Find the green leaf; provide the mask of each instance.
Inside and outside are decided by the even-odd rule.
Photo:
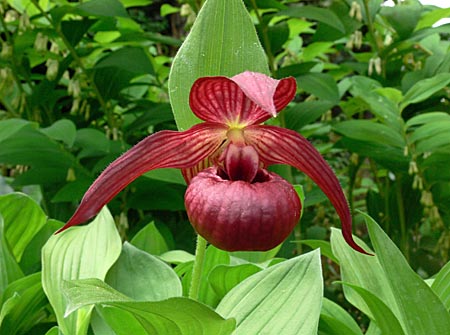
[[[237,322],[237,330],[232,334],[280,334],[287,335],[291,334],[316,335],[317,332],[323,293],[320,254],[317,250],[310,253],[293,258],[268,268],[246,279],[230,291],[219,304],[216,311],[225,317],[234,317]]]
[[[313,249],[317,249],[320,248],[320,250],[321,254],[327,257],[331,260],[337,264],[339,264],[339,260],[335,257],[332,251],[330,242],[322,240],[300,240],[299,243],[307,245]]]
[[[66,296],[70,302],[68,312],[93,304],[97,304],[97,309],[102,317],[118,335],[127,334],[171,334],[175,335],[220,334],[230,334],[234,328],[234,320],[225,320],[207,306],[186,298],[173,298],[156,302],[135,302],[115,290],[99,280],[91,279],[85,280],[71,281],[64,284]]]
[[[292,108],[287,109],[285,112],[286,123],[287,127],[294,130],[298,130],[316,120],[333,107],[334,104],[332,102],[319,100],[320,101],[308,101],[295,104]]]
[[[362,141],[372,142],[383,145],[386,145],[399,148],[404,148],[406,144],[402,135],[389,127],[385,125],[368,120],[350,120],[338,123],[334,125],[333,129],[347,137]]]
[[[427,284],[411,269],[403,256],[396,246],[373,220],[368,216],[364,214],[367,223],[371,240],[374,247],[376,256],[367,256],[359,254],[346,245],[339,231],[333,228],[331,239],[333,251],[340,261],[343,281],[361,287],[375,295],[388,306],[399,321],[405,334],[411,335],[428,334],[445,335],[450,327],[450,319],[447,311],[442,303]],[[375,318],[371,310],[363,299],[343,287],[347,299],[370,317]]]
[[[45,224],[47,220],[45,213],[35,201],[27,195],[22,193],[12,193],[0,197],[0,213],[4,220],[4,231],[6,239],[11,247],[11,250],[16,260],[20,262],[25,249],[33,238]]]
[[[443,120],[439,122],[429,122],[416,129],[412,134],[409,139],[411,142],[415,142],[423,140],[437,135],[443,133],[449,134],[450,126],[450,114],[447,120]],[[448,143],[450,143],[450,135],[449,137]]]
[[[334,302],[326,298],[323,298],[322,305],[321,313],[319,323],[319,335],[362,335],[361,330],[356,322],[347,311],[346,311],[340,306]]]
[[[439,272],[436,277],[431,287],[441,300],[448,310],[450,310],[450,262],[448,262]]]
[[[332,11],[328,9],[311,6],[292,6],[287,9],[279,12],[276,15],[293,17],[300,18],[305,18],[321,22],[333,27],[341,32],[345,32],[345,28],[338,16]]]
[[[85,18],[82,20],[66,20],[61,22],[61,31],[68,41],[72,47],[75,47],[81,40],[90,27],[98,20],[93,20]]]
[[[410,104],[417,103],[425,100],[435,93],[446,87],[450,82],[450,73],[440,73],[433,77],[421,80],[416,83],[405,93],[403,101],[400,105],[400,109],[402,110]]]
[[[125,242],[122,249],[121,255],[117,261],[109,271],[105,280],[107,283],[120,292],[137,301],[155,301],[183,295],[181,283],[177,275],[172,268],[162,261],[148,253],[138,249],[131,244]]]
[[[0,215],[0,299],[8,284],[24,276],[17,262],[11,252],[9,248],[9,244],[5,236],[4,227],[4,221],[2,215]]]
[[[61,286],[64,281],[73,279],[94,278],[104,279],[108,270],[118,258],[121,250],[121,241],[113,219],[106,206],[98,215],[94,221],[88,225],[80,227],[73,227],[57,235],[53,235],[48,241],[42,250],[42,280],[43,288],[54,310],[61,331],[66,334],[84,334],[88,327],[91,308],[83,309],[67,317],[64,316],[66,311],[67,301],[63,294]]]
[[[41,132],[45,134],[50,138],[64,142],[69,148],[73,146],[76,136],[76,126],[71,120],[62,119],[57,121],[50,126],[46,128],[41,128]]]
[[[433,24],[442,19],[447,18],[450,16],[450,8],[437,8],[423,15],[422,15],[416,27],[416,31],[424,28],[432,27]]]
[[[144,251],[150,254],[155,255],[160,255],[168,251],[169,249],[166,242],[164,238],[155,226],[154,222],[150,222],[135,235],[131,241],[131,244]]]
[[[31,125],[28,121],[21,119],[6,119],[8,120],[4,120],[0,121],[0,142],[1,142],[6,139],[13,135],[23,128]]]
[[[208,279],[209,276],[212,270],[219,265],[228,265],[230,262],[230,257],[228,253],[215,247],[211,245],[206,250],[205,258],[202,271],[201,281],[199,293],[199,301],[204,303],[210,306],[216,306],[220,299],[212,287]]]
[[[179,130],[185,130],[199,122],[189,108],[189,92],[194,81],[200,77],[214,75],[232,76],[247,70],[269,74],[266,57],[257,36],[254,25],[244,5],[241,0],[206,0],[188,36],[174,59],[169,78],[169,94],[176,122]]]
[[[233,266],[229,265],[218,265],[209,273],[208,280],[220,300],[234,287],[245,279],[258,272],[261,271],[261,268],[253,264],[242,264]]]
[[[128,17],[127,13],[121,2],[117,0],[92,0],[90,1],[81,3],[76,7],[79,13],[83,15],[90,15],[102,17],[102,16],[119,17]]]
[[[393,313],[389,307],[375,294],[359,286],[346,283],[342,283],[345,285],[356,291],[366,303],[370,310],[375,322],[384,334],[394,334],[403,335],[405,334],[397,318]]]
[[[2,310],[0,314],[0,334],[7,334],[11,335],[27,333],[30,329],[41,321],[43,316],[48,308],[48,302],[42,289],[41,280],[41,273],[36,273],[17,280],[11,283],[6,289],[2,298],[4,302]],[[14,303],[8,311],[4,313],[4,308],[14,299]]]
[[[338,87],[335,81],[331,75],[324,73],[309,73],[296,77],[297,84],[300,88],[322,100],[328,101],[332,103],[337,104],[340,100]]]
[[[160,256],[161,259],[168,263],[175,264],[185,263],[189,262],[194,261],[195,257],[195,256],[183,250],[170,250],[161,255]]]
[[[444,112],[430,112],[428,113],[420,114],[409,119],[405,124],[407,128],[418,125],[430,123],[445,121],[449,121],[450,119],[450,115]]]
[[[270,250],[266,251],[243,251],[231,252],[230,255],[244,260],[248,262],[259,264],[259,263],[263,263],[274,258],[280,249],[281,248],[281,244]]]
[[[390,6],[383,6],[380,12],[381,15],[385,17],[395,30],[401,39],[405,39],[409,37],[416,27],[422,13],[422,5],[417,1],[413,1],[408,3],[400,3],[397,5],[389,7]]]

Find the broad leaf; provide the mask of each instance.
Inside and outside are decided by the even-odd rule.
[[[448,262],[439,272],[436,277],[431,287],[436,294],[437,294],[448,310],[450,310],[450,262]]]
[[[160,255],[170,250],[169,249],[166,242],[164,238],[155,226],[154,222],[150,222],[135,235],[131,241],[131,244],[144,251],[150,254],[155,255]]]
[[[230,291],[218,305],[217,312],[226,317],[234,317],[237,322],[237,330],[232,334],[280,334],[287,335],[291,334],[316,335],[317,332],[323,293],[320,254],[318,250],[288,260],[268,268],[246,279]]]
[[[23,273],[14,257],[10,251],[9,244],[5,236],[4,229],[4,220],[0,214],[0,298],[2,297],[3,291],[7,288],[8,284],[22,277],[23,277]]]
[[[38,204],[31,198],[27,195],[22,193],[12,193],[0,197],[0,213],[4,220],[4,231],[6,238],[17,261],[20,261],[24,250],[33,238],[45,224],[47,220],[46,215]]]
[[[206,0],[188,36],[178,52],[173,62],[169,78],[169,94],[176,122],[179,130],[185,130],[200,121],[193,114],[189,108],[189,95],[190,89],[195,80],[199,77],[217,75],[232,76],[247,70],[269,74],[266,57],[256,34],[255,28],[242,0]]]
[[[444,88],[450,83],[450,73],[440,73],[433,77],[425,79],[419,81],[415,84],[405,93],[403,101],[400,105],[400,109],[402,110],[408,105],[413,103],[417,103],[425,100],[435,93]]]
[[[70,302],[67,313],[72,313],[76,310],[92,304],[97,304],[100,315],[117,334],[171,334],[175,335],[220,334],[230,334],[234,328],[234,320],[225,320],[205,305],[186,298],[176,298],[155,302],[136,302],[116,291],[98,279],[69,281],[64,284],[64,291]]]
[[[362,335],[362,332],[355,320],[351,316],[351,315],[340,306],[327,298],[323,298],[321,313],[319,323],[319,335]]]
[[[162,261],[148,253],[138,249],[125,241],[120,257],[108,273],[105,281],[115,289],[133,299],[139,301],[154,301],[161,300],[182,295],[182,289],[180,280],[172,268]]]
[[[61,284],[66,280],[89,278],[95,278],[104,279],[108,270],[118,258],[121,250],[121,242],[112,217],[106,206],[93,222],[85,226],[72,228],[50,238],[42,250],[42,280],[43,288],[55,312],[59,327],[64,334],[84,334],[88,327],[91,308],[81,310],[67,317],[64,317],[67,301],[62,292]]]
[[[48,302],[42,289],[41,278],[41,273],[36,273],[12,282],[7,288],[3,296],[3,307],[0,314],[0,334],[7,334],[11,335],[27,333],[30,329],[41,321],[43,316],[48,308]],[[9,305],[8,312],[4,309]]]

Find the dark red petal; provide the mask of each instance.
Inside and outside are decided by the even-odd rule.
[[[225,153],[225,169],[229,179],[233,181],[240,180],[248,182],[252,182],[256,175],[258,171],[259,167],[259,161],[258,154],[252,146],[240,146],[230,143],[227,147]]]
[[[71,226],[83,223],[98,213],[102,207],[131,182],[144,173],[154,169],[167,167],[178,168],[185,168],[193,166],[215,151],[221,144],[226,135],[226,129],[220,125],[204,123],[195,126],[184,132],[170,131],[163,131],[150,135],[129,150],[109,165],[94,182],[87,191],[73,216],[57,233],[61,232]]]
[[[268,165],[277,164],[287,164],[295,167],[303,172],[311,178],[322,190],[327,196],[335,208],[341,220],[343,236],[347,243],[354,249],[362,253],[369,254],[354,242],[352,235],[352,220],[348,204],[340,184],[337,178],[331,168],[322,157],[318,151],[303,137],[294,131],[272,126],[253,126],[245,129],[244,135],[249,144],[254,146],[260,156],[261,161]]]
[[[190,94],[190,106],[195,115],[201,119],[206,121],[231,125],[239,125],[243,126],[261,123],[273,116],[290,102],[295,95],[296,87],[296,83],[294,78],[287,78],[280,80],[276,80],[259,73],[245,72],[232,78],[223,77],[219,76],[215,77],[204,77],[197,80],[193,85]]]

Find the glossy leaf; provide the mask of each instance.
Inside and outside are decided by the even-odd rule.
[[[242,0],[207,0],[200,11],[194,24],[188,36],[174,59],[169,78],[169,94],[176,122],[179,130],[185,130],[200,121],[192,113],[189,108],[189,89],[197,78],[205,76],[221,75],[230,77],[247,70],[268,74],[268,69],[266,57],[256,34],[255,28]]]
[[[125,241],[120,257],[108,272],[105,281],[107,283],[120,292],[137,301],[154,301],[166,299],[182,295],[182,289],[180,280],[172,268],[162,261],[148,253],[137,248]]]
[[[97,304],[98,310],[102,317],[117,334],[130,334],[130,330],[134,334],[171,334],[175,335],[220,334],[231,334],[235,324],[233,320],[225,320],[205,305],[186,298],[172,298],[156,302],[136,302],[116,291],[98,279],[89,279],[68,282],[64,283],[66,295],[70,301],[68,313],[72,313],[76,310],[92,304]]]
[[[42,280],[43,288],[55,312],[59,327],[63,333],[72,334],[82,334],[87,330],[91,308],[81,310],[67,317],[64,317],[67,305],[67,301],[63,294],[61,287],[62,283],[67,280],[90,278],[104,278],[107,272],[119,256],[121,248],[121,242],[112,217],[106,206],[93,222],[86,226],[73,228],[65,232],[51,237],[42,250]]]
[[[246,279],[230,291],[218,305],[217,312],[226,317],[235,317],[237,324],[237,329],[233,334],[244,334],[248,335],[265,333],[274,334],[288,334],[316,335],[317,332],[323,293],[320,254],[317,250],[307,254],[293,258],[268,268]]]
[[[33,238],[45,224],[47,220],[46,215],[37,203],[31,198],[29,196],[22,193],[11,193],[11,194],[0,196],[0,213],[4,220],[4,231],[6,239],[11,247],[12,252],[17,261],[21,260],[23,253],[25,249]]]

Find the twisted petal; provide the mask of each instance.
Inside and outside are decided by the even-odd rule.
[[[253,126],[245,129],[245,137],[248,143],[254,146],[258,152],[262,161],[267,165],[278,164],[287,164],[295,167],[303,172],[311,178],[322,190],[327,196],[335,208],[341,220],[343,236],[347,243],[354,249],[362,253],[367,254],[362,248],[355,243],[352,236],[352,220],[348,204],[338,180],[331,168],[316,149],[303,137],[294,131],[273,126]]]
[[[149,136],[137,144],[107,167],[88,189],[75,213],[64,227],[60,229],[57,234],[71,226],[82,223],[96,215],[102,207],[131,182],[144,173],[157,168],[186,168],[194,166],[215,151],[221,144],[226,135],[226,128],[222,125],[203,123],[195,126],[184,132],[170,131],[162,131]]]
[[[231,125],[240,125],[244,126],[248,125],[261,123],[273,116],[274,116],[292,100],[295,95],[296,87],[296,83],[294,78],[285,78],[281,80],[276,80],[259,73],[245,72],[231,78],[223,77],[219,76],[215,77],[204,77],[197,80],[193,85],[190,95],[190,106],[193,112],[201,119],[206,121]]]

